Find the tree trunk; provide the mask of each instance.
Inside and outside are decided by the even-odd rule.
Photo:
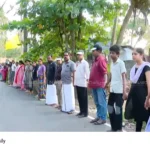
[[[114,18],[114,23],[113,28],[111,42],[111,46],[115,43],[116,33],[117,24],[118,20],[118,16],[116,16],[115,20]]]
[[[120,31],[117,41],[117,44],[120,45],[122,44],[124,33],[128,24],[133,11],[133,6],[131,3],[131,6],[129,8],[124,20],[122,25]]]
[[[28,44],[26,42],[28,35],[27,29],[24,29],[24,48],[23,49],[24,53],[27,52],[27,48]]]
[[[27,47],[28,45],[26,41],[27,41],[28,36],[28,32],[26,28],[26,26],[23,32],[23,37],[24,35],[23,41],[24,39],[24,43],[23,47],[24,45],[23,51],[24,53],[28,51]],[[27,18],[27,10],[26,10],[23,16],[23,19]]]

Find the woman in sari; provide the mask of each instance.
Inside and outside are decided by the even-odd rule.
[[[6,65],[5,64],[1,72],[2,74],[2,81],[6,82],[7,77],[8,69]]]
[[[136,124],[136,132],[141,132],[143,124],[143,122],[147,122],[149,118],[150,114],[149,110],[148,109],[150,106],[150,101],[149,103],[150,97],[150,63],[146,62],[143,61],[144,51],[144,50],[140,48],[136,48],[133,52],[133,59],[136,63],[131,70],[130,75],[130,80],[132,83],[132,85],[129,94],[126,107],[126,115],[131,109],[131,117],[135,120]],[[132,107],[129,106],[133,105],[132,106]],[[130,104],[132,105],[127,105]]]
[[[20,65],[17,61],[16,65],[15,74],[13,84],[13,86],[17,88],[17,84],[15,83],[16,75],[18,71],[19,67],[20,69]]]
[[[40,100],[44,100],[46,96],[46,68],[44,64],[43,66],[43,60],[41,59],[39,59],[39,67],[37,72],[38,80],[39,87],[38,98]]]
[[[2,81],[2,69],[3,67],[0,63],[0,81]]]
[[[25,72],[25,76],[24,80],[26,91],[27,92],[31,93],[32,91],[32,72],[33,68],[32,65],[31,65],[29,60],[26,60]]]
[[[24,87],[24,82],[23,82],[25,67],[23,61],[19,61],[19,66],[16,72],[16,74],[14,80],[14,84],[18,87],[20,87],[23,91]]]

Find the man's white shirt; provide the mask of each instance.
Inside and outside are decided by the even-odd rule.
[[[110,88],[110,92],[118,94],[122,94],[123,92],[123,84],[122,77],[122,73],[126,73],[126,69],[125,64],[122,60],[118,58],[118,59],[114,64],[112,61],[111,66],[111,81]]]
[[[16,69],[16,64],[12,64],[11,69],[13,71],[17,70]]]
[[[89,69],[89,65],[87,61],[83,60],[80,62],[79,60],[76,64],[76,68],[75,77],[74,85],[76,86],[83,87],[87,87],[87,81],[89,78],[90,70]]]

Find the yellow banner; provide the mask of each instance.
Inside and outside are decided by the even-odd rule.
[[[11,39],[7,41],[6,41],[5,45],[5,49],[8,50],[10,50],[18,48],[20,44],[19,36],[18,35],[14,35],[16,36],[12,37],[12,39]]]

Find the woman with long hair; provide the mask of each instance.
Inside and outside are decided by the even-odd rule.
[[[41,59],[39,59],[39,67],[37,72],[38,80],[39,87],[38,98],[40,100],[42,100],[46,98],[46,68],[44,64],[43,65],[43,60]]]
[[[14,85],[17,87],[21,88],[23,91],[24,87],[24,82],[23,81],[24,77],[25,67],[23,61],[19,61],[19,65],[16,71],[16,74],[14,80]]]
[[[149,109],[150,105],[149,101],[150,99],[150,63],[143,61],[144,55],[144,50],[140,48],[135,48],[137,49],[133,50],[133,60],[134,60],[136,64],[132,67],[130,74],[130,79],[132,84],[131,87],[128,98],[127,103],[127,105],[129,101],[132,101],[132,111],[131,109],[132,114],[132,118],[135,120],[136,124],[136,132],[141,132],[142,128],[143,122],[147,122],[150,115]]]

